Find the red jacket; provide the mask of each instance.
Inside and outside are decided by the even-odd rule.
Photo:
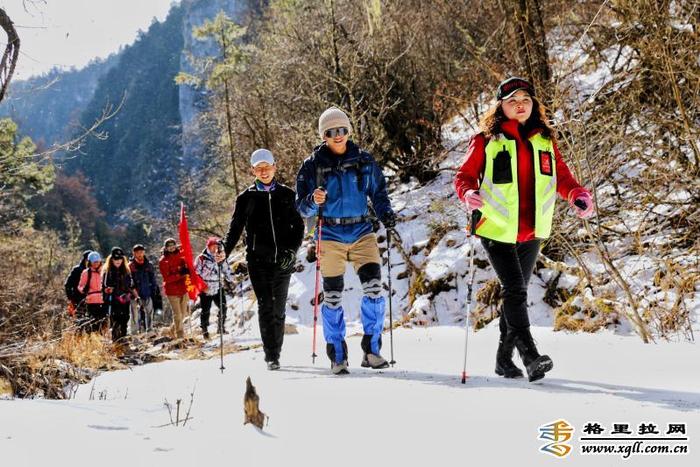
[[[182,273],[183,269],[187,267],[182,253],[178,248],[172,253],[165,252],[159,261],[159,268],[163,279],[165,295],[170,296],[181,296],[187,293],[186,282],[186,275]]]
[[[524,242],[534,239],[535,211],[534,201],[535,197],[534,191],[535,185],[533,156],[530,144],[527,140],[523,140],[519,130],[519,124],[517,120],[510,120],[502,124],[501,131],[517,141],[519,202],[519,226],[517,242]],[[486,138],[481,132],[473,137],[466,154],[465,160],[456,175],[454,184],[458,196],[462,201],[469,189],[478,189],[485,165],[485,152]],[[585,189],[581,187],[572,174],[563,159],[555,142],[554,145],[557,180],[557,192],[564,199],[568,201],[579,195]],[[541,130],[537,129],[527,136],[532,136]]]

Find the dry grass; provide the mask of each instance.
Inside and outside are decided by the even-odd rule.
[[[620,318],[620,313],[618,310],[618,303],[606,298],[602,298],[598,297],[590,300],[585,298],[584,294],[579,295],[573,295],[564,303],[560,306],[554,309],[555,318],[554,325],[554,331],[566,330],[576,332],[595,332],[608,326],[619,324]]]
[[[72,263],[79,257],[79,253],[71,251],[62,244],[57,235],[26,228],[17,235],[0,235],[0,257],[6,258],[8,267],[0,268],[0,282],[3,286],[0,290],[0,377],[10,384],[14,397],[29,397],[66,398],[65,388],[86,378],[85,371],[60,358],[56,346],[62,341],[62,333],[73,325],[66,319],[63,282]],[[32,240],[29,248],[27,238]]]
[[[102,335],[94,334],[78,334],[68,331],[60,339],[52,340],[47,337],[33,339],[27,345],[27,352],[5,360],[4,364],[0,365],[0,382],[4,379],[10,390],[5,393],[15,397],[42,397],[54,399],[63,399],[71,397],[70,388],[77,384],[86,383],[100,370],[108,370],[124,368],[117,358],[110,341]]]
[[[692,297],[700,282],[700,272],[678,263],[670,260],[665,260],[665,265],[656,272],[653,279],[653,285],[661,294],[662,298],[657,300],[651,300],[650,305],[643,311],[644,318],[651,322],[657,333],[668,340],[677,335],[684,335],[685,339],[693,340],[692,326],[689,309],[685,300]]]
[[[118,361],[115,354],[114,347],[110,339],[103,335],[98,333],[85,334],[81,333],[75,333],[70,331],[63,334],[60,340],[47,346],[44,351],[47,358],[57,358],[78,367],[94,370],[103,369],[113,369],[123,367]]]
[[[12,386],[10,382],[7,378],[1,377],[0,378],[0,398],[7,397],[12,397],[14,393]]]
[[[477,291],[475,296],[477,305],[471,315],[473,326],[475,330],[481,329],[500,316],[500,311],[502,302],[501,291],[501,287],[498,279],[494,278],[487,281]]]

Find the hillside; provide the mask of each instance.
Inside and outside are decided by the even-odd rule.
[[[42,148],[49,148],[55,144],[61,144],[70,139],[79,129],[79,117],[89,104],[98,85],[98,80],[108,72],[119,60],[119,54],[115,53],[104,59],[97,59],[82,69],[65,71],[56,69],[42,76],[15,82],[0,106],[0,117],[8,117],[17,122],[21,133],[30,137]]]
[[[66,161],[65,167],[69,172],[82,171],[94,188],[98,203],[113,221],[122,209],[144,209],[158,212],[173,201],[181,170],[180,121],[178,106],[178,89],[174,82],[174,77],[178,71],[183,42],[182,33],[182,7],[176,5],[163,23],[155,22],[132,45],[125,48],[120,55],[118,65],[100,79],[93,97],[80,118],[81,125],[88,127],[101,116],[105,108],[119,108],[119,112],[111,119],[104,123],[100,129],[107,137],[90,137],[81,148],[82,154]]]

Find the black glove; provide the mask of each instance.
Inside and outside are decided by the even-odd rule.
[[[181,275],[188,275],[190,272],[187,266],[183,266],[180,271]]]
[[[389,211],[382,219],[382,223],[386,229],[393,229],[396,225],[396,215],[391,211]]]
[[[279,258],[278,263],[282,271],[289,271],[295,266],[297,258],[296,251],[291,249],[288,249],[283,251]]]

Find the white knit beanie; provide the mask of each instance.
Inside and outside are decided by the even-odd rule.
[[[348,116],[341,110],[335,107],[331,107],[322,113],[319,119],[318,129],[320,137],[323,138],[326,130],[333,128],[346,127],[352,132],[352,128]]]

